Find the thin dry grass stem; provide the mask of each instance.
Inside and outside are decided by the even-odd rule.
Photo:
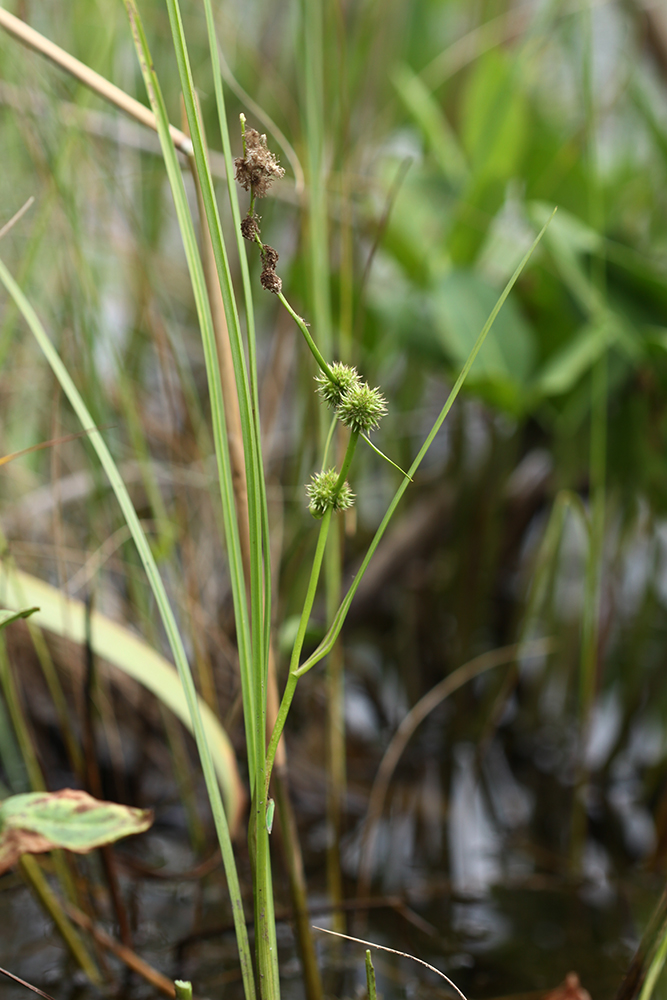
[[[72,906],[66,906],[67,913],[71,920],[89,933],[95,941],[118,958],[130,969],[138,974],[160,992],[169,997],[175,997],[175,990],[173,982],[135,953],[132,949],[125,946],[116,941],[101,928],[96,925],[86,914]]]
[[[68,904],[63,905],[50,886],[34,856],[30,855],[23,855],[20,861],[20,869],[23,876],[29,883],[42,906],[54,923],[75,961],[93,984],[100,985],[102,981],[99,971],[87,948],[65,912]],[[56,851],[53,857],[57,857]]]
[[[405,157],[400,164],[393,182],[388,192],[383,210],[377,225],[375,235],[362,274],[359,286],[357,312],[354,327],[354,340],[358,342],[361,340],[362,326],[364,311],[362,307],[364,302],[370,272],[376,254],[387,228],[392,211],[401,188],[413,161],[412,157]]]
[[[60,68],[65,70],[98,95],[137,121],[157,132],[156,116],[148,108],[42,35],[19,18],[0,7],[0,26],[24,44],[48,58]],[[189,157],[192,155],[192,144],[189,138],[180,130],[170,125],[170,134],[176,148]]]
[[[455,991],[462,1000],[467,1000],[462,991],[457,987],[455,983],[440,970],[421,959],[408,953],[400,951],[396,949],[373,942],[337,932],[313,925],[314,929],[337,937],[390,953],[409,959],[423,966],[445,980]]]
[[[90,434],[90,429],[63,436],[57,437],[0,457],[0,466],[7,464],[15,459],[24,455],[61,444],[69,442],[78,438],[86,436]],[[99,430],[109,429],[108,426],[104,427],[100,427]],[[0,230],[0,236],[2,235]]]
[[[44,998],[44,1000],[55,1000],[50,995],[38,988],[17,976],[0,966],[0,973],[10,979],[38,995]]]
[[[489,651],[473,659],[448,675],[417,702],[404,718],[389,744],[380,763],[372,788],[363,830],[357,888],[358,899],[369,895],[373,855],[378,821],[381,817],[390,783],[397,765],[409,741],[422,721],[449,696],[470,680],[498,666],[513,662],[519,654],[526,657],[545,655],[554,650],[553,639],[547,638],[524,644],[519,643]]]
[[[34,196],[30,196],[30,197],[8,222],[0,229],[0,239],[2,239],[30,208],[35,200]]]

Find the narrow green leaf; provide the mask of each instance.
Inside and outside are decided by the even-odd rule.
[[[262,766],[265,735],[266,675],[268,656],[264,656],[265,644],[264,615],[270,613],[268,590],[264,590],[265,573],[270,576],[269,567],[263,567],[261,496],[262,463],[241,333],[228,259],[209,166],[180,10],[177,0],[166,0],[186,112],[192,140],[196,167],[214,256],[226,315],[237,388],[247,483],[248,513],[251,571],[250,579],[252,652],[252,693],[244,688],[243,694],[251,783],[255,781],[255,769]],[[218,366],[206,368],[212,398],[222,398]],[[210,338],[210,352],[215,354],[215,338],[212,326],[200,321],[204,349]],[[163,141],[163,155],[176,159],[172,146],[167,150]],[[152,71],[152,88],[159,94],[158,79]],[[246,593],[238,594],[239,611]],[[162,116],[167,123],[166,112],[156,110],[156,116]],[[225,433],[223,414],[219,433]],[[254,726],[253,734],[249,734],[249,720]],[[215,434],[217,415],[212,413]],[[235,507],[232,501],[230,516],[235,515]]]
[[[370,949],[367,949],[365,955],[366,976],[367,984],[367,994],[368,1000],[377,1000],[376,978]]]

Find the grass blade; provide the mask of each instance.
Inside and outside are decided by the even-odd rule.
[[[11,296],[22,314],[83,427],[90,431],[89,438],[113,489],[129,528],[155,598],[183,688],[191,719],[222,853],[232,901],[247,1000],[254,998],[254,983],[242,901],[229,830],[210,750],[203,726],[193,679],[181,637],[161,578],[148,542],[120,473],[79,392],[47,335],[37,315],[2,261],[0,261],[0,280]]]

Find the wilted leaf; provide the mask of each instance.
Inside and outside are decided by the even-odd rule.
[[[93,650],[96,655],[112,664],[150,690],[190,729],[192,725],[181,683],[174,667],[142,639],[98,612],[93,611],[90,617]],[[14,594],[18,603],[34,602],[41,606],[35,621],[37,625],[79,644],[86,643],[86,609],[82,602],[72,599],[45,582],[18,570],[10,572],[4,563],[0,568],[0,589],[5,603],[10,603]],[[235,830],[240,820],[245,800],[233,749],[224,730],[207,704],[200,700],[200,713],[223,793],[230,829]]]
[[[154,820],[152,810],[143,810],[95,799],[83,791],[64,789],[55,793],[42,792],[22,794],[9,797],[0,804],[0,874],[15,865],[22,854],[42,853],[57,848],[63,848],[78,853],[84,853],[127,836],[148,830]]]

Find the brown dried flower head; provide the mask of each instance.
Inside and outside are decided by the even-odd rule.
[[[261,255],[262,261],[265,267],[274,270],[279,259],[279,254],[274,248],[267,244],[263,244],[261,251]]]
[[[265,289],[275,294],[280,293],[282,289],[282,281],[275,271],[265,267],[262,271],[260,277],[260,282]]]
[[[256,237],[260,235],[259,217],[255,215],[247,215],[241,222],[240,227],[242,235],[248,241],[254,242]]]
[[[236,180],[247,190],[252,189],[256,197],[262,197],[266,195],[273,180],[284,176],[284,170],[280,165],[275,155],[268,150],[266,135],[260,135],[255,129],[247,127],[244,134],[245,148],[245,157],[235,158]]]
[[[282,290],[282,281],[275,271],[279,256],[278,252],[268,244],[263,244],[260,252],[263,266],[260,277],[260,281],[263,287],[267,290],[277,294]]]

